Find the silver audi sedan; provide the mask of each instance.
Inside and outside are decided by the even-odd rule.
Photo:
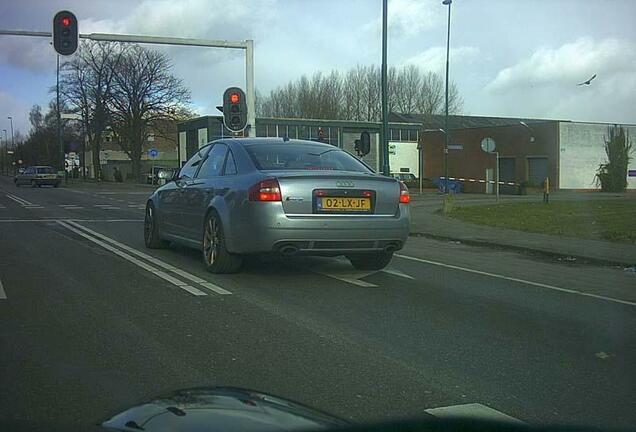
[[[145,244],[149,248],[167,247],[172,241],[201,249],[206,268],[213,273],[230,273],[239,271],[244,254],[257,254],[346,256],[356,269],[375,270],[384,268],[390,261],[394,252],[402,248],[408,236],[410,219],[409,206],[410,196],[403,182],[374,173],[372,169],[352,155],[334,146],[318,142],[277,138],[245,138],[214,141],[199,149],[184,166],[150,196],[146,206],[144,229]],[[166,178],[168,172],[160,172],[159,177]]]

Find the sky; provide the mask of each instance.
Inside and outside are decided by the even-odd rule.
[[[456,83],[464,102],[463,113],[473,115],[519,117],[636,124],[636,3],[632,0],[453,0],[451,13],[450,79]],[[0,1],[1,30],[50,31],[52,18],[57,11],[67,9],[77,14],[81,33],[119,33],[211,39],[254,40],[256,90],[263,94],[301,76],[336,69],[343,72],[357,65],[380,64],[382,0],[65,0]],[[33,103],[45,106],[54,95],[49,91],[55,83],[55,53],[47,38],[0,36],[0,131],[11,128],[7,116],[13,117],[15,131],[29,132],[28,112]],[[441,4],[441,0],[389,0],[388,66],[419,65],[423,70],[444,73],[448,7]],[[181,78],[192,93],[192,108],[202,115],[216,115],[224,89],[235,85],[245,88],[244,51],[193,47],[152,47],[165,51],[173,62],[175,75]],[[597,78],[588,86],[576,86],[595,74]]]

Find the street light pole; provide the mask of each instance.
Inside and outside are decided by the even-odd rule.
[[[451,8],[452,0],[443,0],[442,4],[448,6],[447,38],[446,60],[445,81],[445,136],[444,161],[445,194],[449,194],[448,179],[448,156],[449,136],[448,132],[449,100],[449,58],[450,36]]]
[[[386,176],[390,176],[389,156],[388,145],[388,129],[387,84],[387,28],[388,0],[383,0],[382,31],[382,64],[381,68],[382,116],[381,141],[382,157],[383,161],[382,168],[383,174]]]

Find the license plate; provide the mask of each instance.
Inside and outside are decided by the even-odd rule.
[[[328,197],[321,197],[320,206],[322,210],[327,211],[371,211],[371,202],[370,198]]]

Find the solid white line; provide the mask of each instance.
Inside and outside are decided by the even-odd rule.
[[[173,266],[163,261],[135,249],[129,246],[79,224],[74,222],[68,222],[73,226],[86,232],[98,238],[103,240],[142,258],[166,270],[174,273],[182,277],[213,291],[219,294],[227,295],[232,293],[216,285],[183,270]]]
[[[17,199],[18,200],[25,205],[37,205],[19,196],[11,194],[13,198]]]
[[[5,292],[1,279],[0,281],[0,299],[7,299],[6,290]]]
[[[90,223],[100,223],[123,222],[144,222],[140,219],[68,219],[64,218],[65,221],[83,222]],[[52,218],[28,219],[0,219],[0,223],[27,223],[50,222],[56,222],[61,219],[58,217],[50,217]]]
[[[636,302],[627,301],[601,295],[593,294],[575,290],[558,287],[550,285],[507,276],[476,270],[458,266],[437,262],[399,254],[395,254],[394,256],[405,259],[443,267],[462,271],[481,275],[501,279],[520,283],[524,284],[548,289],[566,293],[589,297],[636,307]]]
[[[196,296],[204,296],[208,294],[195,288],[152,266],[105,243],[73,227],[62,221],[58,221],[59,224],[94,243],[106,249],[132,263],[138,266],[176,286]]]
[[[25,205],[25,203],[21,201],[16,197],[10,194],[6,194],[6,197],[19,204],[23,206]]]

